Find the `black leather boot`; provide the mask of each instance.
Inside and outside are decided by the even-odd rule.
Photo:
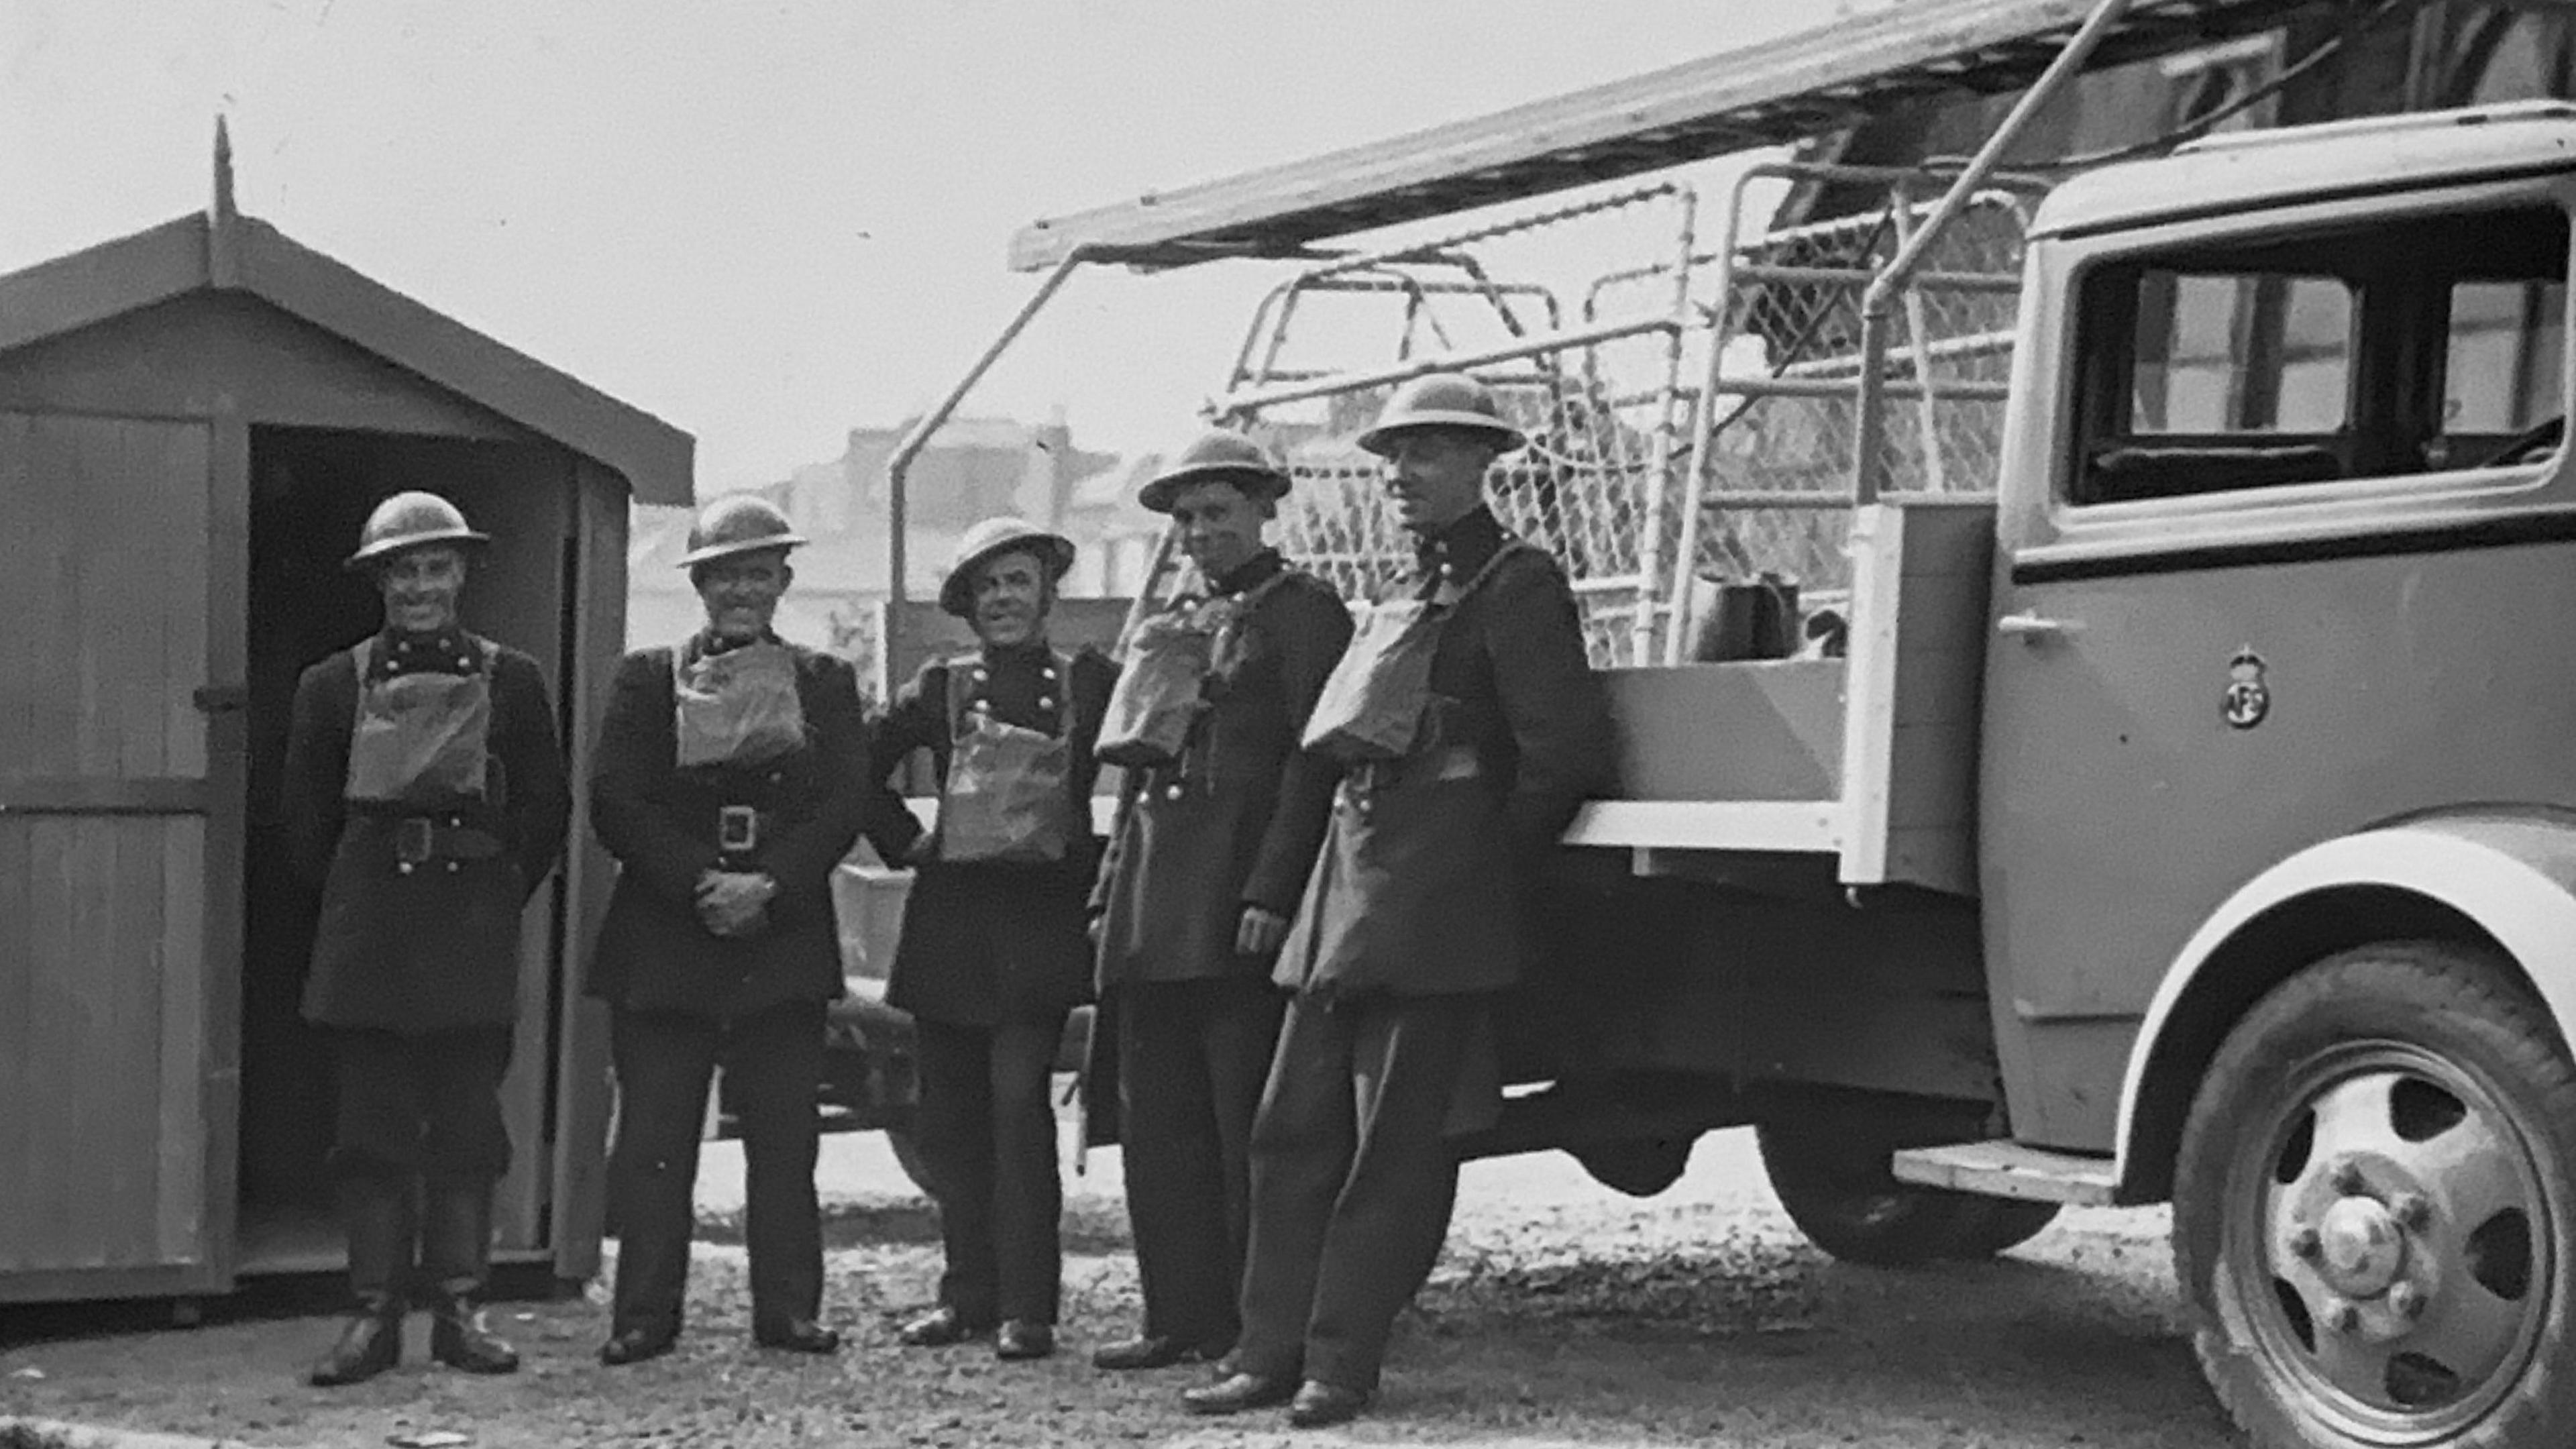
[[[399,1362],[405,1303],[399,1286],[410,1267],[414,1234],[413,1202],[408,1181],[373,1174],[346,1178],[338,1188],[350,1267],[352,1306],[334,1346],[309,1372],[308,1380],[313,1386],[328,1387],[358,1383],[379,1375]]]
[[[487,1274],[490,1231],[490,1184],[482,1179],[432,1179],[425,1184],[421,1241],[421,1271],[432,1316],[431,1354],[436,1361],[473,1374],[508,1374],[520,1367],[514,1347],[486,1329],[479,1301]]]

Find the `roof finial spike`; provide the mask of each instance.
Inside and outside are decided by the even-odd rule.
[[[213,187],[209,216],[216,225],[228,224],[236,215],[231,144],[226,116],[219,111],[216,120],[213,157]]]

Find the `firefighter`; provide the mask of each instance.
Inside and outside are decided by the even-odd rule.
[[[1097,1350],[1102,1369],[1142,1369],[1219,1356],[1233,1344],[1249,1214],[1249,1137],[1285,1002],[1268,977],[1330,813],[1334,774],[1296,749],[1310,710],[1353,630],[1349,613],[1331,584],[1285,561],[1263,536],[1291,479],[1256,442],[1234,430],[1210,429],[1140,490],[1142,506],[1170,516],[1197,576],[1164,612],[1136,632],[1118,701],[1161,679],[1160,701],[1138,705],[1133,739],[1103,744],[1104,756],[1131,769],[1094,904],[1101,915],[1099,1058],[1115,1042],[1115,1079],[1126,1190],[1145,1305],[1141,1336]],[[1177,747],[1150,736],[1158,702]],[[1129,725],[1129,712],[1113,707],[1113,731]]]
[[[1069,656],[1051,647],[1046,629],[1059,584],[1075,553],[1071,541],[1010,517],[983,520],[963,536],[939,594],[942,609],[969,622],[979,647],[924,666],[900,693],[877,729],[879,775],[927,748],[941,792],[937,826],[927,834],[892,795],[871,815],[870,838],[887,861],[916,864],[885,1000],[915,1018],[920,1099],[916,1135],[939,1204],[945,1260],[937,1307],[900,1328],[907,1346],[945,1346],[993,1333],[999,1358],[1038,1359],[1053,1353],[1060,1287],[1060,1187],[1049,1082],[1069,1011],[1090,996],[1092,968],[1085,913],[1098,854],[1087,805],[1097,770],[1092,750],[1116,669],[1094,650]]]
[[[463,629],[458,608],[473,560],[488,541],[443,497],[403,491],[373,509],[346,566],[369,573],[383,597],[383,629],[303,670],[294,695],[279,800],[297,870],[320,887],[322,904],[301,1011],[330,1038],[337,1092],[333,1169],[347,1243],[353,1306],[334,1347],[308,1374],[317,1387],[359,1383],[396,1364],[413,1275],[433,1314],[432,1357],[467,1373],[511,1373],[517,1354],[485,1328],[477,1302],[487,1279],[493,1183],[507,1171],[512,1150],[498,1097],[519,1004],[522,909],[560,855],[570,805],[552,703],[535,660]]]
[[[856,839],[867,797],[867,734],[855,677],[846,660],[779,640],[771,620],[794,575],[787,556],[802,541],[781,511],[759,497],[733,496],[708,505],[695,520],[682,561],[705,609],[706,626],[683,642],[633,650],[621,662],[603,719],[592,789],[592,825],[620,868],[594,954],[587,990],[610,1003],[619,1108],[610,1165],[610,1200],[620,1239],[610,1333],[598,1356],[615,1367],[670,1352],[681,1329],[693,1219],[692,1194],[710,1080],[718,1064],[744,1140],[753,1340],[761,1346],[817,1355],[838,1350],[839,1334],[821,1323],[822,1245],[814,1180],[827,1005],[845,990],[829,879]]]
[[[1457,1184],[1456,1132],[1491,1125],[1499,1099],[1493,1023],[1499,994],[1522,973],[1535,938],[1522,912],[1553,843],[1609,767],[1606,697],[1588,667],[1576,603],[1556,561],[1502,528],[1482,498],[1492,462],[1524,442],[1484,385],[1459,374],[1429,374],[1400,387],[1359,444],[1384,460],[1387,491],[1416,547],[1414,573],[1369,615],[1319,699],[1304,742],[1341,765],[1328,831],[1273,977],[1293,994],[1252,1134],[1252,1233],[1240,1308],[1244,1326],[1220,1381],[1185,1393],[1190,1410],[1219,1415],[1286,1401],[1297,1426],[1336,1424],[1357,1415],[1374,1392],[1393,1319],[1426,1278],[1444,1239]]]

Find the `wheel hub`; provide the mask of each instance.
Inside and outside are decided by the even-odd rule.
[[[2375,1298],[2389,1289],[2406,1266],[2407,1248],[2404,1234],[2384,1204],[2369,1196],[2341,1196],[2327,1207],[2318,1226],[2319,1248],[2317,1267],[2320,1275],[2338,1294],[2355,1299]]]

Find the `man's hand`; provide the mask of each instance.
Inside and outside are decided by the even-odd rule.
[[[1242,910],[1235,942],[1236,953],[1247,956],[1267,956],[1277,951],[1285,937],[1289,921],[1285,916],[1256,905],[1247,905]]]
[[[695,897],[696,912],[702,925],[715,936],[731,938],[755,934],[766,925],[766,907],[777,891],[775,881],[765,873],[710,871],[700,876]]]

